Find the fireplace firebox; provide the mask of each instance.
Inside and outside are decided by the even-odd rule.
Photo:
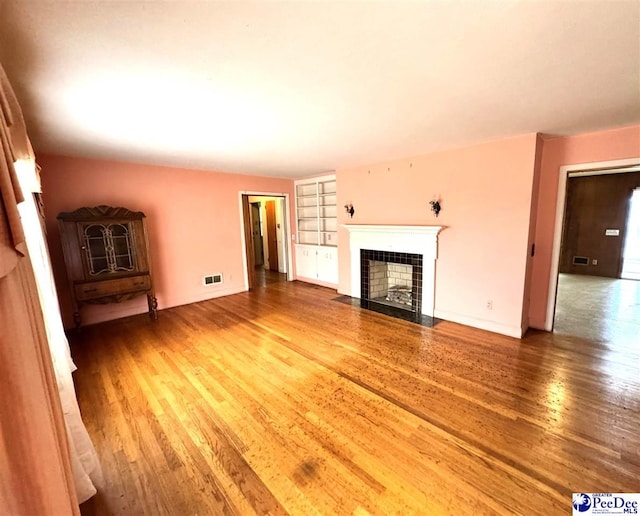
[[[360,256],[361,299],[367,301],[386,305],[420,314],[422,306],[422,290],[423,258],[421,254],[404,253],[366,249],[360,249]]]

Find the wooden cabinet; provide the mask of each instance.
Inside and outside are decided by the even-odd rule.
[[[144,213],[131,211],[121,207],[98,206],[81,208],[72,212],[63,212],[58,215],[58,220],[67,274],[70,285],[74,311],[74,322],[78,328],[81,323],[80,307],[84,304],[102,304],[121,301],[146,294],[150,316],[157,319],[157,302],[153,285],[149,256],[149,250]]]

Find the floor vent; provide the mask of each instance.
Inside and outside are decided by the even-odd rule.
[[[576,265],[588,265],[589,263],[589,259],[588,257],[584,257],[574,256],[573,259],[573,264]]]
[[[204,275],[203,283],[205,286],[209,286],[222,283],[223,282],[223,278],[221,273],[217,274],[216,274],[205,276]]]

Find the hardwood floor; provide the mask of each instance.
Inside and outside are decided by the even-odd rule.
[[[287,281],[287,275],[284,273],[275,272],[270,270],[266,270],[262,265],[255,266],[254,283],[256,288],[265,287],[271,285],[275,283],[283,282]]]
[[[569,514],[572,492],[640,492],[640,352],[637,346],[612,346],[535,331],[521,341],[445,322],[432,329],[335,302],[336,291],[297,282],[272,284],[269,288],[162,311],[156,323],[144,315],[89,327],[73,339],[73,354],[79,369],[74,375],[83,416],[101,458],[105,480],[98,495],[82,506],[82,514],[410,514]]]

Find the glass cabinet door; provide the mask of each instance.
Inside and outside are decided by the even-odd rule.
[[[95,276],[106,273],[129,272],[133,271],[135,267],[133,252],[133,245],[129,223],[118,223],[104,224],[97,223],[83,226],[83,248],[85,253],[87,268],[90,276]]]

